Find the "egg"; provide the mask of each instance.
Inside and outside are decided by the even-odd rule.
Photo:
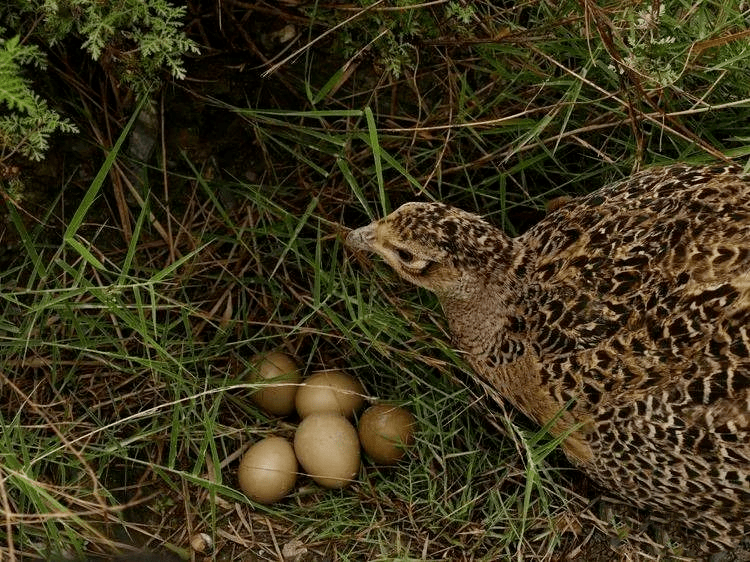
[[[346,418],[335,412],[320,412],[311,414],[303,419],[297,429],[294,440],[294,450],[305,473],[309,474],[319,485],[328,488],[343,488],[351,483],[359,471],[360,465],[360,446],[356,430]]]
[[[406,448],[415,442],[413,432],[415,424],[415,420],[412,414],[405,408],[383,404],[377,404],[367,409],[360,418],[358,426],[359,438],[363,449],[374,462],[387,465],[395,463],[404,456]]]
[[[268,504],[278,501],[289,493],[293,488],[297,478],[298,464],[292,445],[286,439],[279,437],[268,437],[250,447],[242,458],[238,471],[238,477],[240,488],[251,499],[259,503]]]
[[[251,361],[254,366],[251,382],[263,382],[262,386],[252,394],[253,401],[264,410],[272,415],[285,416],[293,413],[295,406],[295,398],[302,379],[296,363],[289,355],[278,351],[254,357]]]
[[[362,385],[357,379],[346,373],[339,370],[329,370],[315,373],[306,380],[298,390],[295,400],[296,408],[300,417],[304,418],[313,413],[322,412],[336,412],[348,418],[352,418],[355,412],[361,408],[364,402],[364,389]]]
[[[190,544],[193,550],[198,553],[208,553],[212,550],[213,546],[213,541],[210,535],[206,533],[197,533],[191,537]]]

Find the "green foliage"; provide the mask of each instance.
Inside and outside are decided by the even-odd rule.
[[[450,1],[445,13],[452,18],[454,17],[463,24],[466,25],[470,24],[475,14],[474,8],[471,4],[465,5],[455,1]]]
[[[172,6],[164,0],[129,0],[116,6],[111,3],[99,3],[88,0],[71,0],[70,5],[80,5],[84,9],[82,17],[72,19],[73,27],[79,35],[86,38],[83,46],[97,61],[108,48],[116,49],[118,56],[126,55],[126,62],[123,66],[121,79],[139,89],[146,88],[162,68],[166,67],[174,78],[181,79],[186,75],[181,56],[189,52],[198,53],[197,45],[186,37],[181,30],[185,8]],[[61,13],[57,10],[47,17],[50,24],[55,24]],[[53,0],[44,0],[45,7],[59,4]]]
[[[72,34],[82,40],[82,46],[96,61],[105,56],[112,59],[116,67],[117,77],[127,85],[142,90],[150,87],[162,68],[167,68],[174,78],[182,79],[186,73],[181,59],[185,53],[198,53],[198,46],[181,31],[186,8],[174,6],[165,0],[125,0],[120,2],[87,0],[16,0],[14,8],[22,14],[42,14],[43,24],[38,32],[40,39],[50,44],[58,43]]]
[[[4,85],[0,93],[0,101],[4,102],[10,109],[28,113],[34,109],[33,94],[28,86],[27,81],[20,76],[20,66],[31,64],[44,70],[44,58],[38,49],[34,46],[23,46],[19,44],[19,38],[15,37],[6,41],[2,41],[3,49],[0,60],[0,84]]]
[[[32,43],[51,47],[70,38],[80,41],[81,47],[103,66],[115,83],[133,89],[138,95],[152,88],[164,68],[176,79],[184,79],[185,73],[182,57],[187,53],[198,51],[197,45],[185,36],[181,29],[186,8],[173,6],[165,0],[124,0],[119,2],[88,0],[15,0],[0,6],[0,38],[6,29],[18,30],[25,39],[23,44],[15,37],[0,41],[0,149],[5,155],[18,153],[32,160],[41,160],[47,148],[50,135],[55,132],[76,132],[76,128],[53,109],[35,92],[23,71],[25,67],[44,68],[45,60],[42,49]]]
[[[39,69],[44,69],[44,57],[36,46],[20,44],[18,36],[7,40],[0,39],[0,103],[7,112],[3,111],[0,115],[0,159],[8,156],[5,151],[16,152],[32,160],[37,161],[42,159],[47,148],[49,136],[56,131],[67,132],[77,132],[76,127],[53,110],[48,107],[47,103],[32,91],[28,81],[22,73],[22,66],[32,66]]]
[[[443,5],[437,5],[431,10],[422,9],[424,3],[420,0],[399,0],[393,3],[397,6],[384,6],[371,0],[365,0],[358,3],[365,8],[364,15],[357,18],[336,37],[338,47],[346,58],[360,53],[364,43],[374,51],[378,65],[395,77],[400,77],[405,71],[412,72],[418,65],[421,55],[423,41],[437,39],[449,33],[451,37],[473,35],[467,25],[471,22],[475,12],[474,5],[453,1]],[[321,11],[317,7],[310,14],[335,26],[341,15],[335,11]]]
[[[720,74],[728,72],[747,73],[750,69],[750,44],[744,36],[736,33],[744,17],[735,4],[705,0],[694,5],[688,10],[682,9],[675,3],[657,5],[649,2],[634,5],[622,13],[623,34],[617,47],[625,54],[624,62],[645,80],[645,85],[650,88],[662,88],[670,86],[685,87],[685,80],[692,82],[697,70],[706,71],[708,78],[704,86],[713,88],[713,79],[720,79]],[[745,80],[729,80],[730,87],[740,86],[736,93],[744,97],[746,91]]]

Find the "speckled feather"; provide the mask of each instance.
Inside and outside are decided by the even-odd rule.
[[[695,530],[713,544],[731,546],[750,529],[750,295],[750,178],[735,167],[672,167],[648,170],[556,207],[542,222],[513,240],[477,216],[441,204],[409,203],[380,221],[352,232],[347,241],[351,247],[378,252],[401,276],[438,294],[457,346],[465,352],[474,370],[504,398],[543,425],[573,401],[552,429],[554,433],[573,431],[562,445],[567,455],[608,492],[617,494],[639,507],[685,516]]]

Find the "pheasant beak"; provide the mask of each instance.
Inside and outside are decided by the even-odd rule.
[[[350,232],[346,237],[345,244],[349,247],[355,250],[366,251],[370,252],[374,251],[374,244],[376,237],[376,229],[377,223],[372,223],[372,224],[359,228]]]

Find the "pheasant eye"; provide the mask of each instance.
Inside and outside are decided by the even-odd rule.
[[[404,249],[400,248],[396,249],[398,255],[401,260],[405,262],[409,262],[413,261],[414,257],[414,255],[410,252],[409,251]]]

